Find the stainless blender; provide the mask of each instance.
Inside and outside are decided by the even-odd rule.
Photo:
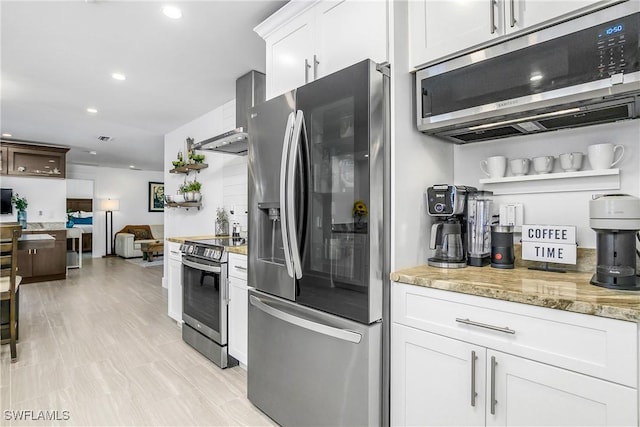
[[[491,215],[492,199],[488,198],[494,193],[487,191],[469,193],[467,203],[467,264],[471,266],[476,266],[481,267],[489,264],[491,260]]]

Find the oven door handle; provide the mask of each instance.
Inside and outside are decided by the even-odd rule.
[[[251,295],[250,300],[251,305],[272,316],[281,320],[299,327],[304,328],[331,337],[357,344],[361,342],[362,335],[354,331],[334,327],[302,318],[275,308],[255,296]]]
[[[197,263],[192,261],[187,260],[183,258],[182,263],[185,266],[200,270],[201,270],[214,273],[221,273],[221,269],[219,266],[217,267],[209,265]]]

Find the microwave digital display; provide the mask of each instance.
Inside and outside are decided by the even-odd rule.
[[[607,35],[611,35],[622,32],[624,29],[624,25],[622,24],[618,24],[607,28],[604,32]],[[602,35],[603,34],[600,34],[600,38]]]

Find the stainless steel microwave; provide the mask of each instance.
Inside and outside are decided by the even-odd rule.
[[[614,6],[425,68],[416,73],[416,99],[417,127],[422,132],[435,135],[455,143],[467,143],[566,128],[637,118],[640,114],[640,1],[629,1]]]

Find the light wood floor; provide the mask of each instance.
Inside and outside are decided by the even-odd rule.
[[[115,425],[119,426],[170,425],[274,425],[272,421],[251,404],[246,397],[246,371],[239,367],[222,370],[182,341],[180,328],[167,315],[167,292],[161,287],[162,267],[141,268],[118,258],[87,259],[82,269],[70,270],[67,280],[22,285],[20,307],[20,337],[17,363],[10,364],[9,345],[1,345],[0,358],[0,425]],[[36,420],[40,411],[58,411],[54,415],[69,420],[51,421]],[[21,422],[8,419],[20,414],[32,418]]]

